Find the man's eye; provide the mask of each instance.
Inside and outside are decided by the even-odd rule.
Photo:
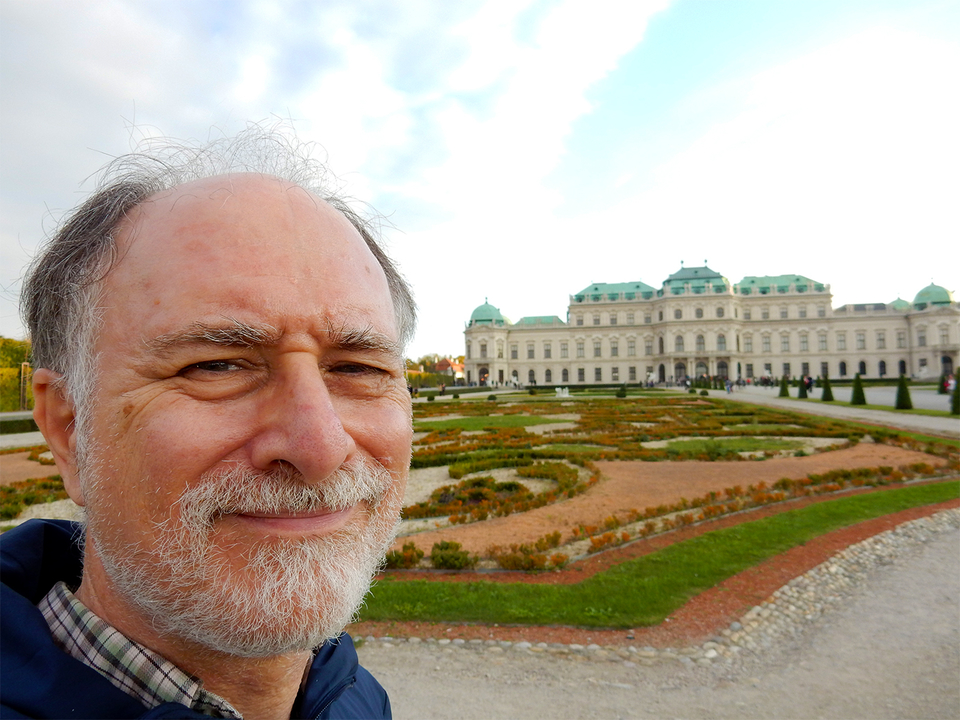
[[[222,373],[230,372],[238,369],[238,365],[234,362],[222,360],[215,360],[196,363],[189,366],[180,371],[181,376],[193,372]]]

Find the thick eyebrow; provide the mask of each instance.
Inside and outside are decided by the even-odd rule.
[[[145,341],[147,349],[164,355],[176,347],[194,344],[202,344],[227,347],[252,347],[272,345],[279,341],[281,334],[277,329],[269,325],[255,326],[230,318],[225,318],[223,324],[210,324],[195,322],[186,328]]]
[[[162,355],[168,354],[176,347],[198,344],[226,347],[264,347],[278,344],[283,333],[271,325],[256,326],[231,318],[224,318],[223,324],[212,324],[196,322],[184,329],[159,336],[145,341],[147,349]],[[401,344],[372,328],[357,328],[337,327],[330,324],[327,329],[329,344],[343,351],[381,352],[398,358],[402,356]]]
[[[360,329],[330,326],[328,330],[330,343],[341,350],[350,351],[372,351],[384,353],[398,358],[402,356],[401,345],[387,336],[369,327]]]

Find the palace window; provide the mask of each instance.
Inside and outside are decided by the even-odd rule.
[[[769,335],[763,335],[762,338],[762,352],[767,353],[771,352],[771,339]]]
[[[846,351],[846,337],[844,332],[838,332],[836,346],[838,351]]]
[[[480,357],[483,358],[487,358],[487,345],[485,342],[481,342],[480,345]]]
[[[594,341],[593,346],[593,357],[601,357],[601,341]]]
[[[675,339],[675,351],[680,352],[684,351],[684,341],[683,336],[677,336]]]
[[[808,351],[808,335],[804,333],[805,334],[800,334],[799,339],[799,347],[801,352],[805,352]]]
[[[807,316],[807,309],[805,305],[801,305],[798,309],[798,317],[802,318],[806,318]],[[804,373],[807,374],[809,373]]]
[[[716,317],[719,318],[723,318],[725,315],[725,309],[722,307],[717,307],[716,310]]]
[[[781,335],[781,352],[790,352],[790,340],[789,335],[783,334],[785,335]]]
[[[575,323],[578,327],[583,325],[583,316],[581,315],[577,315],[575,319]]]
[[[745,353],[753,353],[752,335],[745,335],[743,338],[743,345]]]
[[[701,352],[705,351],[705,340],[703,335],[697,335],[695,343],[696,351]]]
[[[568,342],[560,342],[560,357],[566,359],[564,358],[568,358]]]
[[[636,367],[631,365],[628,369],[628,382],[636,382],[637,378]]]
[[[780,318],[783,319],[787,319],[788,317],[788,311],[787,307],[781,307],[780,310]]]
[[[577,358],[581,358],[585,357],[584,341],[578,341],[576,344],[576,348]]]
[[[717,338],[717,351],[726,351],[727,347],[726,346],[726,340],[724,334],[719,334]]]
[[[906,335],[905,331],[897,331],[897,348],[906,348]]]
[[[535,355],[535,348],[533,343],[528,343],[527,348],[527,359],[534,359]]]
[[[862,350],[866,349],[865,333],[861,332],[856,332],[856,347],[858,350]]]
[[[545,341],[543,348],[543,355],[544,359],[550,359],[552,356],[552,348],[551,343]]]
[[[761,317],[764,321],[765,320],[769,319],[769,309],[765,307],[761,309]]]
[[[611,357],[618,357],[618,340],[610,340],[610,349]]]
[[[818,346],[820,351],[828,351],[828,342],[826,333],[822,333],[818,335]]]
[[[636,341],[632,339],[628,339],[627,344],[628,356],[632,357],[636,355]]]
[[[703,317],[703,309],[701,308],[696,308],[695,312],[695,316],[698,320],[699,319]]]
[[[585,382],[585,369],[583,368],[578,368],[578,382]]]
[[[611,370],[611,379],[614,383],[619,381],[619,368],[614,366]]]
[[[745,309],[744,312],[744,320],[751,320],[751,310],[749,309]]]
[[[615,313],[611,313],[609,317],[609,321],[610,325],[617,325],[617,316]]]
[[[601,382],[602,380],[602,369],[599,367],[595,367],[594,378],[596,383],[597,382]]]
[[[674,312],[674,318],[678,320],[683,318],[682,317],[682,310],[680,309],[675,309]]]

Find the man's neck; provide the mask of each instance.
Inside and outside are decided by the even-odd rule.
[[[82,583],[75,595],[85,606],[128,638],[156,652],[185,672],[201,680],[205,689],[229,702],[247,720],[288,720],[312,658],[311,652],[298,652],[263,658],[250,658],[219,652],[182,639],[165,635],[154,630],[151,623],[137,623],[138,614],[114,593],[99,593],[95,588],[104,586],[92,580],[90,574],[97,572],[98,563],[89,562],[85,565]]]

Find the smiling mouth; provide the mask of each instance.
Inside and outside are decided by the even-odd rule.
[[[353,506],[342,510],[314,510],[302,512],[247,512],[234,514],[230,516],[242,524],[267,534],[288,535],[330,534],[343,528],[352,518],[358,506]]]

